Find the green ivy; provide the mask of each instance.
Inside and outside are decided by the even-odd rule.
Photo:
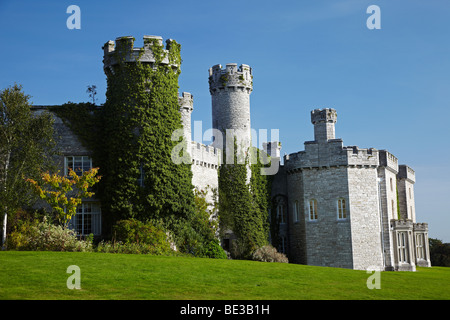
[[[252,252],[268,243],[269,229],[268,211],[270,203],[270,198],[271,178],[268,176],[262,176],[260,170],[263,165],[259,161],[259,150],[257,150],[257,163],[250,165],[251,174],[250,183],[247,183],[248,158],[245,164],[238,164],[237,159],[236,150],[234,157],[234,164],[226,164],[222,165],[219,171],[219,217],[221,226],[221,230],[225,231],[230,228],[237,237],[238,252],[236,257],[245,259],[250,258]]]
[[[115,221],[134,218],[142,221],[157,220],[164,221],[166,227],[178,234],[175,229],[182,229],[190,220],[194,212],[194,197],[190,164],[174,164],[171,159],[172,148],[180,141],[172,141],[171,137],[174,130],[182,128],[178,102],[178,77],[180,73],[180,45],[173,41],[167,45],[168,54],[156,39],[150,39],[150,44],[156,61],[153,65],[138,61],[131,63],[125,61],[126,51],[121,49],[123,45],[119,42],[114,53],[118,64],[114,66],[114,73],[107,71],[107,83],[106,102],[102,110],[102,120],[104,127],[102,142],[103,169],[101,173],[104,177],[101,193],[107,227],[112,225]],[[144,183],[141,187],[137,182],[141,174],[143,170]],[[167,54],[169,64],[161,63]]]

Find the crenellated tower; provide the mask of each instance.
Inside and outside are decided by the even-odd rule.
[[[180,142],[172,140],[173,132],[182,129],[183,125],[190,126],[190,115],[193,103],[192,95],[184,92],[179,98],[179,78],[181,61],[180,46],[175,40],[169,39],[164,43],[160,36],[143,36],[143,47],[134,47],[135,37],[117,37],[115,42],[109,40],[103,47],[104,54],[103,61],[107,82],[106,101],[101,110],[104,128],[102,145],[105,160],[102,167],[103,176],[102,201],[110,225],[115,220],[132,218],[147,219],[175,216],[181,219],[190,215],[193,205],[191,159],[184,154],[175,154],[179,158],[174,158],[173,150]],[[184,128],[183,135],[190,138],[186,131],[191,128]]]
[[[314,126],[314,133],[315,141],[320,142],[325,142],[331,139],[335,139],[335,124],[337,121],[337,114],[335,109],[329,108],[322,109],[315,109],[311,111],[311,121]]]
[[[222,142],[216,137],[214,145],[219,148],[225,149],[227,143],[227,129],[233,129],[228,134],[236,137],[239,152],[246,152],[251,145],[250,103],[250,97],[253,87],[253,81],[252,70],[249,65],[242,64],[238,67],[236,63],[230,63],[223,69],[221,65],[216,65],[209,69],[209,88],[212,99],[212,123],[213,129],[217,129],[222,133],[223,137]]]
[[[104,70],[107,76],[110,72],[114,74],[114,67],[124,63],[132,63],[139,62],[150,65],[155,70],[158,64],[170,65],[176,73],[179,69],[181,61],[178,57],[171,59],[171,55],[174,56],[174,51],[179,51],[179,48],[174,50],[177,45],[175,40],[171,39],[166,39],[166,47],[163,49],[163,39],[159,36],[146,35],[142,37],[144,44],[142,48],[134,47],[135,38],[131,36],[118,37],[115,42],[110,40],[103,45],[104,55],[103,62],[104,66]]]

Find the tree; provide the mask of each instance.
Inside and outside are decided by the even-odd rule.
[[[39,114],[31,112],[30,97],[22,92],[22,85],[15,85],[0,91],[0,209],[4,216],[2,241],[3,249],[5,245],[8,216],[10,216],[19,208],[30,204],[33,198],[23,177],[33,178],[37,176],[42,168],[51,168],[54,162],[53,156],[56,152],[56,144],[53,137],[53,118],[47,111]]]
[[[48,203],[52,208],[58,220],[63,227],[67,227],[70,220],[76,213],[76,209],[82,202],[82,198],[90,198],[95,194],[88,190],[102,178],[100,176],[96,176],[98,172],[98,168],[93,168],[88,171],[84,171],[80,176],[74,171],[69,168],[69,177],[61,176],[57,173],[51,174],[47,172],[41,174],[41,178],[39,182],[30,178],[26,180],[32,185],[33,189],[40,198]]]
[[[88,85],[87,88],[86,92],[87,92],[89,96],[92,100],[92,103],[95,104],[96,97],[95,99],[95,97],[97,93],[96,86],[97,85]]]

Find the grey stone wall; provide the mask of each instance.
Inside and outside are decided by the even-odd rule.
[[[381,235],[377,175],[377,169],[365,167],[354,167],[348,169],[349,200],[351,228],[353,259],[353,269],[365,270],[369,268],[379,270],[384,270],[382,255]]]
[[[214,145],[220,149],[225,150],[227,143],[227,129],[231,129],[235,131],[234,135],[237,139],[239,149],[238,154],[242,154],[251,144],[250,103],[250,94],[252,91],[252,69],[247,65],[242,65],[238,68],[236,63],[226,64],[225,70],[221,65],[214,65],[209,71],[209,86],[212,99],[212,127],[221,131],[223,136],[223,141],[214,141]],[[234,142],[230,141],[231,145]]]
[[[306,257],[307,264],[312,265],[336,267],[349,268],[353,267],[350,219],[338,220],[337,207],[338,199],[343,199],[349,203],[347,171],[347,167],[333,167],[331,168],[302,169],[303,178],[304,204],[303,208],[304,212],[305,227]],[[317,220],[310,220],[310,205],[309,201],[313,199],[317,201]],[[352,207],[347,214],[351,216],[353,213]]]

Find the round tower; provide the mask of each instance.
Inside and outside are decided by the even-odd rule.
[[[250,94],[253,88],[253,81],[252,70],[249,65],[242,64],[238,67],[236,63],[229,63],[223,70],[221,65],[216,65],[209,69],[209,87],[212,100],[212,128],[218,130],[222,133],[223,137],[222,141],[216,138],[213,145],[226,151],[227,141],[227,129],[229,138],[232,136],[236,138],[238,149],[238,154],[244,154],[251,145],[250,103]],[[229,141],[231,148],[233,141]]]

